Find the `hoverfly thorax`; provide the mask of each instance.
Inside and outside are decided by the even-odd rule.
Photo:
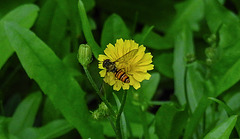
[[[103,67],[107,69],[107,71],[109,71],[115,73],[117,71],[116,67],[115,62],[111,62],[110,59],[107,59],[103,61]]]

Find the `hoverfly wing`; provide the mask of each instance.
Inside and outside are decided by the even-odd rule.
[[[138,49],[134,49],[125,54],[121,57],[119,58],[115,61],[113,62],[117,62],[124,63],[128,61],[136,55],[138,51]]]

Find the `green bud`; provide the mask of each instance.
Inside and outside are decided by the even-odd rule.
[[[82,44],[79,46],[78,55],[78,60],[81,65],[85,67],[92,62],[92,52],[90,46],[86,44]]]
[[[213,44],[211,43],[215,43],[217,39],[217,36],[215,34],[211,34],[207,39],[207,42]]]
[[[188,64],[194,62],[196,59],[194,54],[187,54],[186,59],[186,60]]]
[[[102,119],[108,116],[109,116],[109,110],[105,103],[103,102],[99,105],[98,109],[93,112],[92,113],[92,117],[97,120]]]
[[[205,53],[207,57],[208,58],[213,59],[215,57],[216,53],[216,51],[217,51],[215,47],[209,47],[205,49]]]

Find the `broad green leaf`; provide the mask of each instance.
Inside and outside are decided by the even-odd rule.
[[[239,23],[239,18],[235,15],[229,10],[228,10],[216,0],[204,0],[205,6],[205,14],[208,26],[212,33],[216,33],[216,32],[221,25],[224,24],[232,24],[232,25],[237,26],[233,24]],[[238,32],[232,32],[229,35],[237,33]]]
[[[65,134],[74,128],[65,120],[55,120],[45,125],[38,128],[27,128],[22,131],[19,136],[20,138],[25,139],[34,139],[32,138],[41,139],[45,139],[56,138],[61,136]]]
[[[216,89],[215,93],[215,97],[219,95],[239,81],[240,77],[239,71],[240,69],[240,53],[239,49],[240,41],[239,39],[234,45],[227,47],[229,48],[223,49],[221,51],[221,58],[212,65],[211,70],[211,81],[213,82]]]
[[[194,54],[193,48],[194,49],[193,43],[193,39],[191,30],[187,27],[185,26],[181,32],[177,35],[175,41],[174,51],[173,58],[174,56],[173,63],[174,81],[175,93],[181,105],[185,104],[186,103],[185,92],[185,84],[186,68],[187,60],[186,62],[187,55],[192,54],[190,55]]]
[[[198,22],[203,18],[204,12],[204,4],[202,0],[188,0],[176,5],[177,15],[176,13],[175,19],[172,23],[170,28],[169,29],[167,34],[167,38],[171,40],[172,39],[173,39],[176,34],[185,26],[189,26],[190,30],[194,30],[195,31],[199,30],[199,27]]]
[[[202,118],[206,109],[210,104],[210,102],[207,98],[206,96],[203,96],[199,102],[195,110],[191,116],[190,117],[186,125],[185,131],[184,134],[183,139],[188,139],[192,137],[193,133],[197,130],[197,126],[199,125],[199,122]]]
[[[54,51],[59,57],[63,57],[65,53],[69,52],[70,51],[69,48],[63,48],[63,47],[62,43],[66,34],[67,28],[67,18],[64,14],[62,10],[57,4],[57,2],[53,0],[48,0],[50,1],[46,1],[44,5],[43,5],[39,14],[39,17],[37,21],[36,22],[35,31],[38,36],[51,47]]]
[[[215,87],[215,96],[219,95],[223,92],[228,89],[236,83],[240,78],[239,70],[240,68],[239,53],[240,55],[239,47],[238,47],[240,43],[240,33],[239,18],[231,12],[218,3],[218,1],[214,0],[208,0],[210,1],[205,1],[206,5],[206,16],[208,25],[212,33],[216,33],[219,29],[219,38],[220,40],[218,48],[216,53],[212,54],[217,57],[217,61],[216,59],[211,67],[211,76],[210,78],[213,83]]]
[[[186,124],[188,115],[186,110],[181,109],[177,109],[173,104],[165,104],[160,107],[156,114],[155,121],[156,119],[155,128],[155,132],[158,136],[159,139],[166,139],[179,138]]]
[[[138,34],[134,36],[134,40],[139,43],[144,44],[144,46],[145,46],[152,49],[158,50],[162,50],[169,49],[173,47],[174,46],[170,43],[163,37],[153,31],[152,32],[151,26],[149,29],[149,27],[145,27],[142,32],[143,33]],[[151,30],[149,30],[150,28]]]
[[[8,128],[9,133],[16,135],[26,128],[31,127],[33,124],[39,107],[41,102],[42,96],[41,92],[35,92],[37,93],[33,93],[28,96],[18,105],[17,109],[16,109],[11,121],[10,122]]]
[[[161,73],[167,77],[172,78],[173,78],[173,53],[164,53],[154,56],[153,61],[154,66],[156,69],[157,70]]]
[[[60,110],[56,109],[53,104],[49,98],[46,98],[44,102],[42,114],[42,124],[46,124],[50,122],[56,120],[54,119],[58,119],[62,118],[62,114],[61,114]]]
[[[197,62],[195,62],[187,66],[186,80],[186,83],[187,95],[190,108],[192,112],[195,111],[196,108],[198,104],[204,93],[204,79],[201,74],[200,71],[201,65]]]
[[[205,139],[225,139],[229,138],[232,131],[236,123],[237,119],[237,115],[232,115],[234,116],[229,117],[226,121],[222,123],[209,132],[204,138]]]
[[[23,0],[17,1],[19,0],[14,1],[10,0],[10,1],[1,0],[0,3],[0,19],[7,14],[7,13],[16,8],[19,6],[26,4],[32,3],[36,1],[37,0]]]
[[[100,121],[98,122],[102,122],[101,123],[103,127],[104,135],[108,136],[109,137],[116,137],[116,135],[109,121]]]
[[[11,55],[13,54],[14,50],[10,47],[8,39],[7,40],[6,35],[4,30],[3,23],[4,21],[8,21],[15,22],[22,26],[26,28],[30,28],[33,24],[38,14],[39,8],[35,5],[31,4],[27,4],[18,7],[10,12],[0,20],[0,39],[1,37],[0,46],[0,54],[1,52],[0,59],[0,70],[2,67]]]
[[[220,100],[212,97],[207,98],[209,99],[216,102],[217,103],[224,108],[228,115],[231,116],[234,114],[234,113],[230,107]]]
[[[112,14],[105,22],[104,24],[102,33],[101,38],[101,47],[105,49],[106,47],[109,43],[114,44],[116,43],[116,39],[122,38],[123,39],[128,39],[130,38],[129,31],[124,22],[121,18],[121,17],[116,14]]]
[[[55,120],[51,122],[46,125],[42,126],[44,127],[38,128],[37,127],[37,131],[39,136],[38,138],[44,138],[42,139],[47,138],[45,139],[50,138],[56,138],[61,136],[72,130],[74,128],[65,120]]]
[[[17,54],[23,67],[30,78],[34,79],[38,84],[44,93],[48,96],[55,106],[61,111],[63,115],[70,124],[77,128],[77,129],[83,138],[103,138],[102,131],[100,127],[92,123],[89,119],[90,116],[88,111],[84,97],[85,93],[81,88],[68,70],[59,58],[54,54],[52,50],[37,37],[34,33],[15,24],[11,23],[5,23],[5,28],[7,35],[12,47],[13,47]]]
[[[8,136],[8,129],[7,131],[8,128],[7,127],[10,119],[9,119],[5,117],[0,116],[0,138],[3,139],[8,139],[9,134]]]
[[[143,81],[141,85],[143,86],[139,89],[139,93],[141,93],[140,97],[141,97],[142,100],[147,102],[151,101],[151,100],[154,95],[156,91],[158,86],[159,86],[160,78],[160,74],[158,73],[152,73],[151,76],[152,77],[148,80]]]

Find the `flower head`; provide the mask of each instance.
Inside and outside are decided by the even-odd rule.
[[[152,57],[151,53],[145,53],[146,48],[142,45],[137,44],[137,43],[132,40],[126,40],[118,39],[116,42],[115,46],[111,44],[108,44],[106,50],[105,48],[104,53],[107,55],[99,55],[99,68],[102,70],[99,72],[101,77],[104,77],[104,81],[110,85],[113,86],[113,89],[118,91],[122,88],[125,90],[132,86],[136,89],[140,88],[140,83],[144,80],[149,80],[151,76],[147,71],[152,70],[154,66],[152,63]]]

